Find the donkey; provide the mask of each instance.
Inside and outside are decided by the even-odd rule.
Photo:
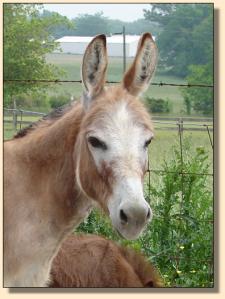
[[[63,243],[52,263],[51,272],[51,280],[49,287],[55,288],[76,287],[81,287],[88,288],[92,287],[111,288],[115,288],[120,287],[124,288],[135,287],[163,287],[163,282],[157,271],[147,259],[141,254],[127,247],[117,245],[116,243],[99,236],[93,235],[70,235]]]
[[[73,104],[63,111],[53,114],[21,132],[13,139],[4,143],[4,287],[41,287],[47,284],[52,260],[65,237],[88,215],[95,204],[101,207],[110,218],[114,227],[124,238],[131,239],[137,238],[143,230],[146,224],[152,217],[152,212],[149,205],[144,199],[143,190],[144,175],[147,169],[148,153],[148,146],[153,137],[153,129],[150,117],[143,105],[138,99],[138,95],[147,88],[156,66],[157,54],[157,49],[150,33],[144,33],[140,39],[136,56],[133,63],[124,76],[121,84],[109,87],[104,87],[106,75],[107,61],[106,39],[105,35],[98,35],[88,45],[83,58],[82,71],[82,78],[84,89],[82,100]]]

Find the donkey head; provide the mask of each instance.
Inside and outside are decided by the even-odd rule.
[[[148,147],[153,137],[153,130],[150,117],[143,105],[138,99],[138,95],[146,90],[156,67],[157,55],[157,48],[149,33],[144,33],[140,39],[136,56],[133,63],[124,76],[122,83],[118,86],[104,87],[107,62],[106,37],[102,35],[96,36],[88,46],[84,55],[82,69],[82,76],[84,87],[83,103],[84,109],[84,115],[75,149],[76,155],[76,177],[79,188],[87,197],[96,201],[108,213],[115,228],[127,239],[134,239],[138,237],[146,224],[152,218],[152,212],[149,204],[145,201],[143,193],[143,182],[148,163]]]

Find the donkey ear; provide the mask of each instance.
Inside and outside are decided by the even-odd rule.
[[[130,94],[136,96],[141,93],[145,91],[148,87],[148,86],[156,68],[158,52],[155,42],[154,42],[150,33],[144,33],[140,38],[137,50],[136,56],[133,63],[124,76],[122,84],[123,84],[124,88],[128,90]]]
[[[104,86],[107,64],[107,58],[106,39],[106,35],[98,35],[88,45],[84,54],[82,66],[82,79],[87,98],[90,100],[94,97],[100,93]]]

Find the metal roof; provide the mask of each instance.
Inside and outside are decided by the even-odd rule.
[[[65,42],[84,43],[88,43],[93,39],[93,35],[92,37],[76,36],[65,36],[61,38],[56,40],[56,42]],[[115,35],[107,37],[107,43],[123,43],[123,35]],[[140,35],[126,35],[126,43],[130,43],[138,41],[140,37]]]

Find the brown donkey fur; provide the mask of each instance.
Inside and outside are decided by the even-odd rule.
[[[87,139],[88,127],[94,123],[100,128],[106,118],[111,126],[111,114],[116,105],[123,101],[127,105],[132,122],[137,126],[139,131],[141,126],[149,133],[152,127],[150,118],[144,107],[136,96],[137,89],[141,92],[148,82],[153,73],[152,67],[140,69],[134,77],[139,66],[133,66],[132,79],[130,83],[126,79],[126,74],[122,84],[108,88],[104,88],[106,65],[107,67],[106,46],[106,38],[103,34],[94,38],[85,52],[83,64],[83,79],[86,90],[82,100],[70,106],[62,113],[51,115],[29,128],[20,133],[13,139],[4,143],[4,287],[41,287],[47,285],[52,261],[64,239],[90,212],[94,204],[98,203],[109,216],[108,200],[114,186],[115,177],[113,171],[112,164],[102,162],[101,169],[97,169]],[[153,59],[152,65],[156,65],[155,56],[156,48],[150,34],[146,33],[141,38],[137,56],[140,65],[151,59],[153,53]],[[130,235],[135,237],[146,224],[146,214],[141,213],[145,218],[139,225],[138,230],[135,226],[137,222],[135,218],[130,217],[131,222],[125,228],[129,228]],[[133,169],[135,175],[143,178],[146,167],[137,165],[137,169],[127,161],[126,166],[129,171]],[[142,150],[147,160],[147,151]],[[125,179],[128,174],[124,171]],[[151,44],[151,51],[147,48]],[[117,216],[119,215],[114,204]],[[134,207],[132,214],[136,211]],[[130,92],[129,88],[135,92]],[[140,202],[144,201],[143,197]]]
[[[117,245],[116,243],[99,236],[93,235],[78,235],[80,236],[70,235],[64,242],[57,255],[53,261],[51,271],[51,282],[48,286],[53,288],[74,287],[90,288],[88,287],[115,288],[144,287],[163,287],[163,282],[156,270],[144,256],[129,248]]]

